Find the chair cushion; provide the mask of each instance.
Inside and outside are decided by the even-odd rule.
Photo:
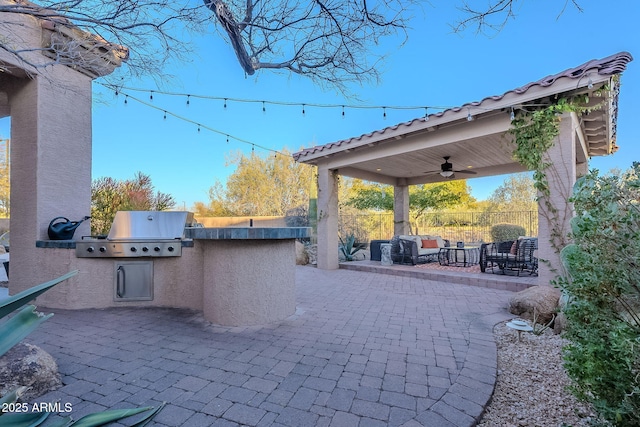
[[[438,241],[434,239],[433,240],[429,239],[423,239],[422,242],[422,248],[428,249],[431,248],[431,249],[435,248],[439,248]]]

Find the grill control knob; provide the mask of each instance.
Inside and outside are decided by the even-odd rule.
[[[130,250],[132,252],[136,252],[137,250],[137,248],[135,247],[131,247]]]
[[[149,250],[149,248],[145,246],[143,246],[142,249],[143,252],[148,252]]]
[[[169,252],[173,252],[174,251],[174,247],[172,246],[168,246],[167,249]]]
[[[99,251],[102,253],[106,252],[106,247],[103,246],[99,248]]]
[[[161,248],[159,246],[155,246],[154,249],[155,252],[160,252]]]
[[[91,246],[86,249],[88,251],[86,252],[93,253],[95,251],[94,247]]]

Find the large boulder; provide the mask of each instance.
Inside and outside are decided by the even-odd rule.
[[[298,241],[295,242],[296,260],[296,265],[307,265],[309,262],[309,256],[307,252],[306,248],[304,244]]]
[[[509,312],[528,320],[534,320],[535,314],[537,323],[541,324],[545,324],[549,323],[557,312],[561,291],[550,286],[534,286],[517,293],[510,298],[509,305]]]
[[[0,358],[0,396],[4,396],[8,392],[20,386],[25,386],[29,388],[21,395],[21,401],[27,401],[40,396],[50,391],[57,389],[62,385],[56,362],[47,352],[36,346],[24,343],[19,343],[12,348]]]

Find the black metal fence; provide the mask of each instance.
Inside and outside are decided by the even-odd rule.
[[[528,236],[538,236],[538,211],[524,211],[522,212],[475,212],[453,213],[429,213],[424,215],[416,221],[411,221],[411,229],[413,234],[425,234],[438,235],[453,242],[461,241],[469,243],[482,241],[487,242],[492,241],[490,230],[493,225],[504,223],[515,224],[524,227]],[[393,213],[388,213],[374,214],[341,215],[339,222],[339,233],[342,237],[353,232],[358,241],[365,242],[372,240],[384,240],[392,238],[394,233]]]

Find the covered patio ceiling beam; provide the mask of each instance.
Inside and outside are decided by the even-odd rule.
[[[353,150],[347,153],[343,152],[334,154],[324,159],[331,169],[340,169],[352,166],[354,164],[415,152],[429,148],[441,146],[492,135],[504,133],[510,129],[511,124],[509,114],[505,113],[486,117],[480,117],[472,122],[465,121],[459,125],[440,130],[436,133],[423,134],[398,140],[394,139],[383,141],[365,150]]]
[[[391,185],[396,185],[397,181],[396,177],[376,173],[352,167],[347,167],[336,170],[339,175],[346,176],[353,178],[362,179],[368,181]]]

